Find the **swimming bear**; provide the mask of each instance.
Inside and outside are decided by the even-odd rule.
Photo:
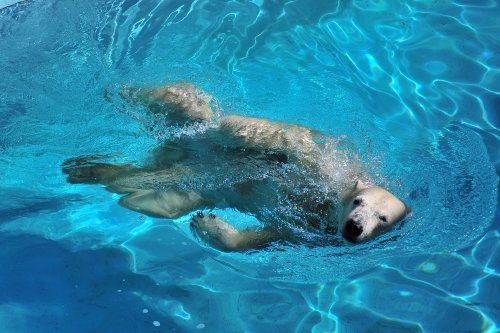
[[[263,248],[277,241],[300,242],[300,233],[295,228],[326,234],[334,234],[339,231],[346,240],[353,243],[364,242],[389,229],[410,213],[405,204],[384,188],[365,184],[360,178],[366,178],[359,164],[338,148],[322,133],[297,125],[244,116],[232,115],[216,119],[210,106],[211,96],[190,83],[177,83],[155,88],[126,88],[122,96],[131,102],[144,104],[151,112],[164,115],[167,122],[182,126],[197,123],[211,123],[205,130],[192,135],[186,135],[175,141],[166,142],[156,149],[142,166],[100,162],[100,156],[86,156],[68,159],[61,165],[69,183],[103,184],[110,192],[123,194],[119,202],[123,206],[152,217],[175,218],[197,211],[190,219],[191,228],[203,241],[222,251],[241,251]],[[263,225],[240,230],[214,214],[201,212],[201,209],[229,207],[256,217]]]

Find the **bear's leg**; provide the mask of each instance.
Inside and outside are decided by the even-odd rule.
[[[80,157],[69,159],[62,163],[61,165],[63,173],[67,174],[67,182],[74,184],[106,184],[115,179],[138,171],[138,169],[128,164],[116,164],[96,162],[95,161],[107,156],[83,156]]]
[[[243,251],[263,248],[276,241],[284,238],[282,234],[277,230],[269,227],[259,228],[248,228],[244,230],[239,230],[234,227],[222,219],[212,214],[205,214],[198,212],[191,218],[191,227],[195,233],[204,241],[213,247],[225,252],[236,251]]]
[[[179,191],[172,189],[167,189],[162,191],[156,190],[134,188],[134,185],[128,186],[126,181],[122,182],[116,180],[125,179],[128,177],[140,176],[144,178],[150,174],[143,169],[140,169],[128,164],[115,164],[95,162],[97,160],[107,156],[83,156],[65,161],[62,165],[62,172],[68,175],[67,179],[68,183],[99,184],[105,185],[107,190],[116,193],[127,194],[118,201],[124,207],[155,217],[176,218],[197,209],[210,207],[209,202],[201,197],[198,193],[191,191]]]
[[[190,191],[188,192],[183,192],[172,189],[168,189],[164,191],[150,190],[137,190],[121,198],[119,204],[127,208],[153,217],[176,218],[186,214],[196,209],[204,208],[209,206],[209,202],[203,199],[198,193]]]
[[[124,87],[120,95],[124,99],[132,102],[146,105],[152,113],[160,114],[164,114],[169,121],[182,124],[196,122],[207,121],[211,119],[213,115],[213,111],[210,106],[212,97],[201,89],[190,83],[180,82],[174,84],[153,88],[146,88]]]

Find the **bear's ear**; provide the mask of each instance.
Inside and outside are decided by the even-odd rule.
[[[357,191],[368,188],[369,187],[360,180],[358,180],[355,185],[354,190]]]

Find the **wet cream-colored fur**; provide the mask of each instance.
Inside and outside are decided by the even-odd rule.
[[[325,165],[320,134],[302,126],[256,118],[232,115],[217,120],[213,119],[214,113],[210,106],[211,96],[190,83],[179,83],[151,89],[128,89],[127,93],[130,98],[145,104],[152,112],[165,114],[168,120],[185,123],[212,121],[218,123],[213,134],[224,139],[225,144],[252,150],[271,152],[285,156],[288,163],[299,163],[310,176],[321,181],[329,181],[328,173],[332,171],[330,166]],[[144,179],[175,181],[176,177],[188,174],[189,170],[182,169],[181,161],[184,155],[183,147],[179,146],[171,149],[160,149],[155,158],[156,163],[146,168],[137,168],[127,165],[118,165],[94,162],[82,158],[70,159],[63,164],[63,172],[68,173],[68,181],[74,183],[99,183],[105,185],[110,191],[125,194],[120,201],[122,206],[156,217],[174,218],[199,209],[216,206],[217,203],[193,191],[182,191],[170,188],[163,190],[144,188]],[[404,203],[391,193],[380,187],[366,185],[354,177],[359,173],[354,172],[345,179],[337,180],[343,191],[331,194],[338,197],[331,200],[338,203],[334,210],[341,213],[332,213],[328,205],[320,212],[328,224],[339,231],[347,241],[356,243],[366,241],[387,230],[406,216],[408,211]],[[224,251],[240,251],[261,248],[277,240],[294,241],[294,232],[268,224],[261,227],[240,230],[215,215],[198,212],[192,216],[191,225],[194,232],[204,241],[214,247]]]

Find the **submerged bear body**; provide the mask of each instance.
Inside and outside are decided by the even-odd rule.
[[[238,230],[229,223],[211,214],[196,213],[190,220],[194,231],[210,245],[225,251],[261,248],[277,240],[296,241],[301,237],[291,230],[297,227],[322,233],[334,233],[339,229],[346,240],[353,242],[365,241],[386,230],[405,216],[407,212],[405,205],[391,193],[379,187],[366,185],[359,181],[362,171],[358,162],[333,145],[327,147],[324,142],[335,142],[318,133],[298,125],[240,116],[229,116],[215,121],[206,130],[159,146],[142,166],[103,163],[91,157],[70,159],[62,165],[70,183],[100,183],[112,192],[124,194],[120,201],[123,206],[151,216],[173,218],[201,209],[230,207],[252,215],[262,222],[262,227]],[[163,110],[168,117],[169,110],[174,116],[171,121],[182,119],[183,123],[210,121],[213,114],[208,107],[209,95],[203,92],[198,102],[194,95],[199,90],[188,83],[140,92],[141,99],[153,111]]]

